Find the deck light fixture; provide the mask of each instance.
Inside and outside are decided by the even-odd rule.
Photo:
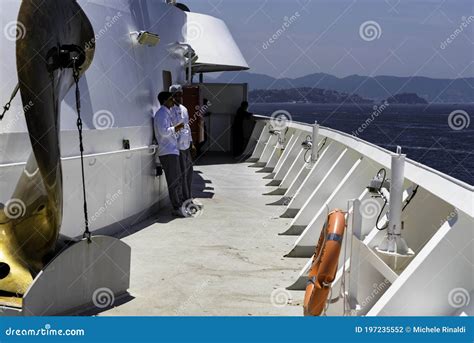
[[[160,40],[160,36],[157,34],[146,31],[139,31],[137,32],[131,32],[130,35],[136,35],[137,37],[137,42],[142,45],[146,45],[150,47],[153,47],[159,44]]]
[[[319,153],[320,149],[324,146],[324,143],[319,147],[320,144],[318,143],[319,137],[319,125],[317,121],[312,126],[312,134],[307,136],[305,140],[301,143],[304,150],[306,150],[305,155],[304,153],[305,167],[308,169],[312,169],[312,168],[319,158]],[[308,153],[311,153],[308,159]]]

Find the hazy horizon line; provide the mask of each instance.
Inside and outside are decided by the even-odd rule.
[[[271,75],[250,70],[243,71],[232,71],[213,73],[208,73],[208,75],[211,74],[217,75],[212,78],[217,78],[225,73],[247,73],[257,75],[261,75],[273,78],[278,80],[289,79],[296,79],[301,78],[312,75],[319,74],[323,74],[335,77],[339,79],[342,79],[354,76],[363,77],[373,78],[382,77],[407,78],[423,78],[437,80],[452,80],[473,79],[474,76],[469,76],[454,78],[439,78],[430,76],[416,75],[408,75],[404,76],[396,75],[383,74],[377,75],[371,76],[373,75],[350,74],[345,76],[339,76],[332,74],[324,72],[317,72],[309,73],[305,75],[292,77],[278,77]]]

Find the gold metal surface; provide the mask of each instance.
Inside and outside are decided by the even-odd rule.
[[[17,41],[16,54],[22,104],[33,104],[25,113],[28,130],[32,147],[32,153],[12,195],[10,204],[6,202],[4,210],[0,210],[0,297],[0,304],[19,303],[13,298],[20,298],[26,291],[35,276],[43,267],[56,245],[62,220],[63,204],[62,170],[60,156],[59,127],[60,105],[66,94],[74,84],[72,69],[58,69],[51,73],[47,69],[47,53],[53,48],[68,44],[73,44],[83,48],[86,52],[87,59],[81,69],[82,74],[90,66],[94,52],[94,32],[87,17],[75,0],[44,0],[40,2],[33,0],[23,0],[19,11],[18,20],[27,30]]]
[[[1,297],[0,295],[0,304],[10,307],[22,308],[22,299],[18,297]]]

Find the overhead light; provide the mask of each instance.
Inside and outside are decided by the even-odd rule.
[[[140,44],[145,45],[151,46],[155,46],[160,42],[160,38],[159,35],[145,31],[141,31],[139,34],[137,39]]]
[[[138,43],[142,45],[146,45],[151,47],[155,46],[160,42],[160,38],[158,34],[153,33],[146,31],[141,31],[137,32],[132,32],[129,34],[133,35],[137,35],[137,39]]]

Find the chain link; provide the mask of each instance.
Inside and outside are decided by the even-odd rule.
[[[73,58],[73,75],[75,83],[76,89],[75,93],[76,99],[76,108],[78,117],[77,120],[77,125],[79,137],[79,144],[81,164],[82,178],[83,197],[84,201],[83,206],[84,211],[85,229],[83,236],[83,238],[87,238],[87,242],[91,243],[91,233],[89,229],[89,224],[86,193],[85,177],[84,162],[83,130],[83,125],[81,115],[81,105],[80,94],[79,81],[80,77],[79,68],[76,64],[78,58]]]
[[[3,120],[3,119],[5,115],[9,110],[11,106],[11,103],[14,99],[18,93],[19,89],[19,82],[15,87],[9,100],[5,105],[3,108],[3,111],[1,115],[0,116],[0,121]]]

